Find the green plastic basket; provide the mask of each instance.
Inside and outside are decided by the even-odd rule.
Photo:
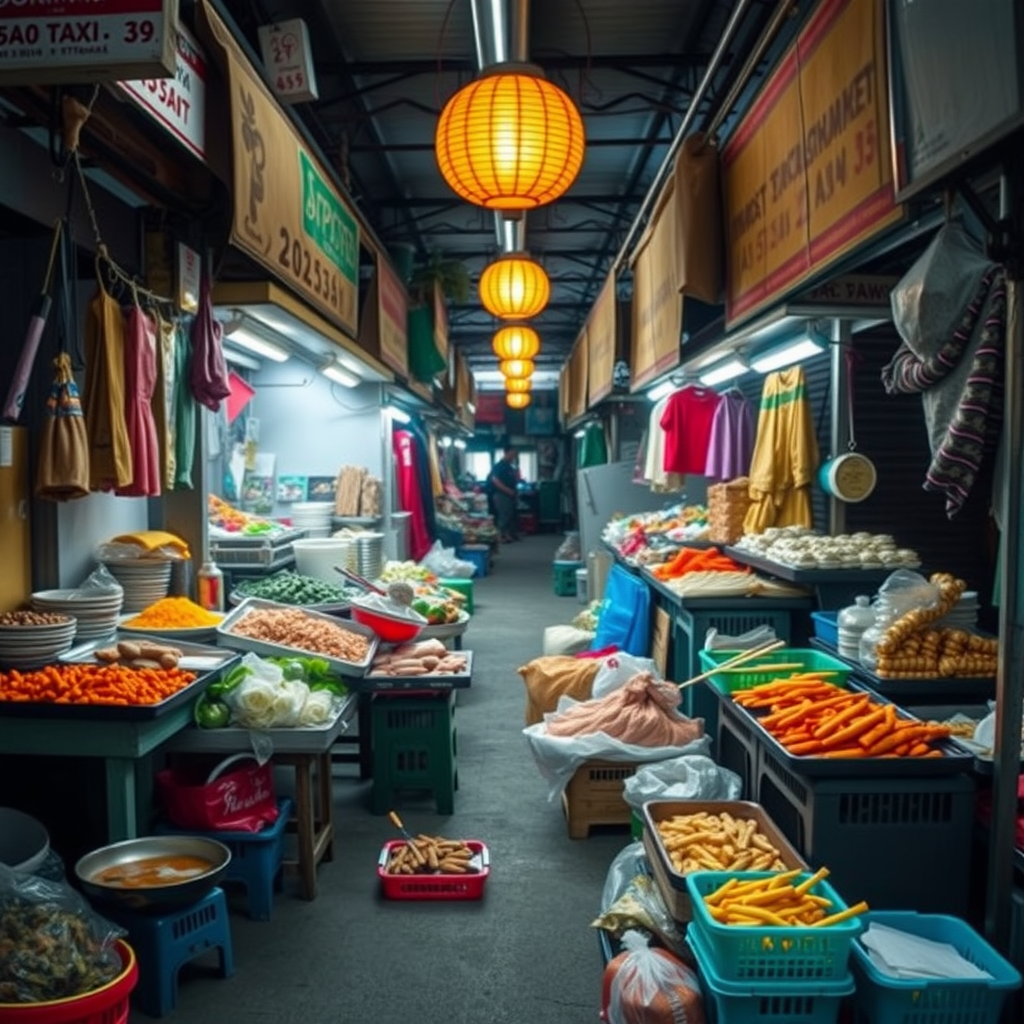
[[[853,670],[849,664],[817,650],[797,648],[782,648],[747,663],[728,671],[712,674],[707,681],[722,694],[726,696],[802,672],[829,672],[826,680],[844,688]],[[738,655],[739,651],[701,650],[699,654],[703,671],[710,671]],[[789,667],[775,669],[770,667],[774,665]]]

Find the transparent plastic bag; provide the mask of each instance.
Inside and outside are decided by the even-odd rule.
[[[476,568],[475,563],[457,558],[454,548],[445,548],[440,541],[436,541],[421,561],[422,565],[441,578],[469,578],[473,576]]]
[[[167,545],[152,549],[139,544],[113,541],[102,543],[96,548],[95,556],[98,561],[103,562],[133,561],[143,559],[156,561],[163,560],[175,561],[182,560],[188,557],[187,553],[176,547]]]
[[[916,609],[929,609],[937,607],[941,596],[938,588],[920,574],[911,570],[901,569],[890,574],[878,590],[879,602],[885,602],[896,618]]]
[[[668,760],[642,766],[624,782],[624,799],[635,810],[641,810],[644,803],[650,800],[738,800],[742,791],[742,779],[734,772],[718,765],[709,757],[701,755],[686,755]]]
[[[623,652],[617,652],[603,658],[592,683],[592,697],[596,699],[607,695],[620,687],[639,672],[649,672],[660,680],[661,676],[654,661],[645,657],[639,657]]]
[[[68,595],[68,599],[95,598],[105,593],[118,592],[123,592],[123,588],[115,576],[101,563],[91,572],[75,591]]]
[[[650,873],[647,857],[642,842],[636,841],[627,845],[615,856],[607,872],[600,905],[602,912],[613,905],[626,891],[633,878],[639,875],[646,875]]]
[[[676,922],[668,909],[654,880],[647,873],[640,873],[630,879],[622,895],[605,909],[591,923],[593,927],[601,928],[617,936],[621,936],[630,929],[639,928],[655,936],[667,948],[680,953],[684,950],[683,937]]]
[[[40,1002],[77,996],[111,982],[121,971],[121,961],[114,944],[127,933],[94,911],[82,895],[65,883],[18,872],[0,863],[0,990],[0,1003]]]

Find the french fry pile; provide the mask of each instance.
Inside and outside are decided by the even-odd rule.
[[[475,853],[464,841],[420,834],[413,840],[392,846],[385,867],[386,873],[411,875],[426,874],[467,874],[476,873],[478,869],[472,861]]]
[[[733,701],[752,711],[768,709],[769,713],[757,722],[793,755],[829,758],[921,757],[936,758],[945,755],[931,743],[951,736],[947,725],[899,718],[893,705],[880,704],[867,693],[847,690],[808,674],[762,684],[733,694]]]
[[[739,819],[726,812],[716,814],[699,812],[691,814],[674,815],[655,822],[664,848],[676,871],[683,874],[701,870],[730,871],[755,870],[784,871],[787,865],[780,859],[780,852],[763,833],[758,830],[756,821],[749,819]]]
[[[714,920],[725,925],[820,927],[835,925],[866,912],[869,907],[864,900],[843,910],[833,911],[833,902],[825,897],[813,895],[810,890],[828,875],[828,868],[822,868],[795,885],[795,879],[803,872],[796,870],[783,872],[770,878],[744,881],[737,877],[731,878],[714,891],[702,898],[707,910]]]

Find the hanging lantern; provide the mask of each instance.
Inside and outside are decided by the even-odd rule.
[[[457,195],[475,205],[499,211],[529,210],[555,201],[573,184],[582,164],[585,146],[584,124],[570,96],[544,78],[540,69],[530,65],[505,63],[492,66],[453,96],[442,110],[435,133],[435,154],[442,176]]]
[[[538,263],[522,254],[510,254],[501,257],[490,264],[484,270],[479,283],[479,297],[484,308],[493,315],[501,319],[512,320],[528,319],[537,315],[546,307],[550,297],[550,283],[547,273]]]
[[[493,337],[492,346],[494,353],[502,360],[532,359],[540,352],[540,341],[539,336],[533,328],[523,325],[512,325],[500,329]]]
[[[532,388],[532,378],[505,378],[505,389],[506,393],[528,393]]]
[[[499,369],[505,378],[529,378],[533,373],[535,369],[535,365],[533,361],[528,359],[511,359],[509,360],[502,360],[499,364]]]
[[[506,403],[510,408],[517,409],[522,409],[530,404],[531,398],[530,393],[520,392],[511,392],[506,395]]]

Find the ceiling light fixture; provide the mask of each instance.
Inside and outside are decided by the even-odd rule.
[[[585,153],[585,134],[582,118],[568,94],[544,78],[541,70],[533,65],[506,62],[491,66],[450,98],[439,117],[435,134],[435,155],[443,178],[457,195],[475,205],[512,214],[548,204],[563,195],[578,175]]]
[[[506,393],[526,393],[532,390],[532,380],[529,378],[514,378],[510,377],[505,379],[505,389]]]
[[[349,372],[337,363],[332,361],[319,368],[319,372],[333,382],[352,389],[361,383],[359,378]]]
[[[407,424],[411,421],[408,414],[394,405],[388,405],[384,407],[385,414],[394,422],[401,424]]]
[[[453,445],[453,440],[451,436],[446,435],[441,437],[440,442],[442,448],[449,448]]]
[[[461,450],[465,450],[467,446],[465,440],[461,438],[456,438],[453,443],[454,443],[454,447]]]
[[[547,306],[551,291],[550,281],[544,268],[538,263],[522,253],[513,253],[494,260],[484,269],[478,287],[480,301],[486,310],[500,319],[507,320],[528,319],[537,315]]]
[[[827,342],[808,333],[795,339],[790,340],[767,350],[750,360],[750,367],[758,373],[766,374],[823,353],[826,349]]]
[[[711,367],[699,375],[698,380],[703,386],[711,387],[739,377],[748,372],[749,367],[743,360],[733,357]]]
[[[286,362],[290,357],[290,352],[283,346],[266,338],[239,324],[226,324],[225,329],[225,339],[232,345],[240,347],[276,362]]]
[[[224,347],[224,357],[227,362],[254,371],[258,371],[262,365],[259,361],[244,353],[233,350],[229,347]]]
[[[506,394],[506,403],[510,408],[517,409],[523,409],[529,405],[531,401],[531,397],[529,393],[521,392],[514,392]]]
[[[651,387],[646,393],[646,397],[651,401],[656,403],[670,394],[676,389],[676,384],[670,380],[665,380]]]
[[[529,378],[533,373],[535,369],[535,365],[533,361],[529,359],[509,359],[503,360],[499,363],[499,370],[505,378]]]
[[[540,351],[540,337],[532,327],[517,324],[504,327],[497,331],[492,341],[492,347],[495,354],[502,360],[532,360]]]

